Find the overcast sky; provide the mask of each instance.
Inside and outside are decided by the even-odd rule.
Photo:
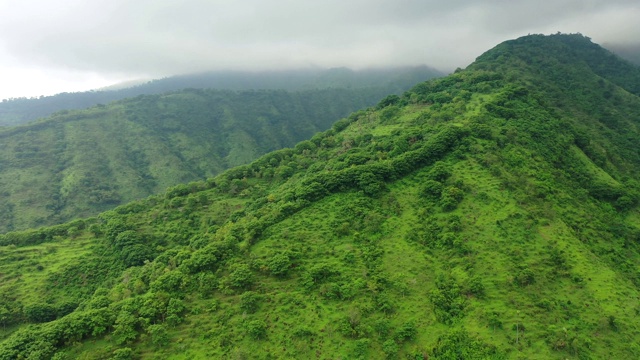
[[[45,95],[66,91],[81,91],[135,78],[153,78],[199,71],[227,69],[266,69],[345,66],[354,68],[426,64],[444,71],[466,66],[482,53],[503,41],[532,33],[579,32],[599,43],[638,43],[640,34],[640,0],[547,0],[528,1],[510,0],[438,0],[141,0],[0,0],[0,98]]]

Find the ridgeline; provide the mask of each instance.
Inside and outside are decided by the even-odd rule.
[[[113,90],[99,90],[59,94],[34,98],[23,98],[5,99],[0,102],[0,126],[13,126],[27,123],[50,116],[56,112],[64,110],[81,109],[141,95],[154,95],[180,91],[184,89],[208,89],[242,91],[253,90],[275,90],[298,91],[336,89],[358,89],[370,93],[382,94],[382,97],[391,93],[401,94],[418,82],[442,76],[441,72],[426,66],[372,69],[355,71],[345,68],[250,72],[246,71],[221,71],[182,75],[153,80],[139,85]]]

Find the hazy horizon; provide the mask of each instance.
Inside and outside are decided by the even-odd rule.
[[[528,34],[581,33],[602,45],[610,43],[620,47],[637,47],[640,30],[636,20],[640,15],[640,3],[627,0],[601,1],[558,0],[542,2],[489,0],[480,4],[469,0],[441,1],[398,0],[393,2],[380,0],[329,1],[323,2],[276,0],[241,2],[191,0],[179,2],[167,0],[129,2],[122,0],[86,2],[78,0],[26,0],[19,2],[0,2],[0,98],[30,97],[95,89],[134,79],[153,79],[182,74],[224,70],[273,70],[293,68],[353,68],[427,65],[444,72],[468,65],[478,56],[501,42]]]

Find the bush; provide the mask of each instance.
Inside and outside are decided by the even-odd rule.
[[[450,167],[445,163],[441,161],[437,161],[433,166],[429,172],[428,177],[433,180],[441,182],[446,180],[450,177],[451,173]]]
[[[391,359],[392,358],[396,358],[399,348],[398,344],[394,341],[394,340],[390,339],[383,343],[382,348],[387,358]]]
[[[277,254],[272,257],[268,261],[268,268],[272,275],[281,277],[287,274],[291,266],[291,261],[288,254]]]
[[[379,102],[376,107],[377,109],[381,109],[390,106],[398,104],[400,101],[400,97],[397,95],[393,94],[386,97]]]
[[[252,272],[247,264],[237,264],[234,269],[229,275],[228,279],[231,286],[239,289],[248,287],[252,284],[254,280],[254,276]]]
[[[35,323],[39,323],[48,322],[56,319],[57,315],[57,309],[53,305],[47,304],[34,304],[25,306],[23,311],[25,316],[29,322]]]
[[[154,281],[150,285],[151,290],[155,292],[165,292],[169,293],[182,292],[186,287],[186,282],[188,279],[183,273],[177,270],[173,270],[160,276]]]
[[[395,335],[395,338],[397,341],[414,340],[417,334],[417,330],[413,321],[409,321],[411,322],[404,323],[397,331]]]
[[[431,180],[427,180],[422,187],[420,194],[423,197],[433,200],[440,198],[443,190],[443,185],[439,181]]]
[[[460,202],[464,197],[463,191],[454,186],[450,186],[445,188],[442,192],[441,198],[440,200],[440,204],[445,211],[451,211],[455,209]]]
[[[130,348],[122,348],[116,350],[112,353],[112,357],[108,360],[131,360],[134,358],[133,355],[133,350]]]
[[[252,291],[247,291],[240,296],[240,308],[244,311],[248,313],[254,313],[258,308],[261,297],[260,295]]]
[[[515,274],[514,281],[517,285],[524,287],[532,284],[535,283],[535,276],[533,272],[529,269],[525,268],[520,270]]]
[[[260,320],[253,320],[245,323],[245,328],[247,332],[247,335],[253,339],[263,339],[266,335],[266,325],[264,321]]]
[[[469,279],[468,280],[466,286],[467,294],[476,296],[478,298],[483,298],[485,295],[485,288],[480,278],[476,276],[474,276]]]

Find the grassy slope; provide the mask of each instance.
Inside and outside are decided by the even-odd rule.
[[[339,118],[378,100],[377,96],[365,90],[341,90],[336,89],[289,93],[282,91],[235,92],[192,90],[158,96],[140,97],[85,110],[62,113],[36,124],[1,131],[0,160],[0,232],[59,223],[79,217],[91,216],[124,203],[160,192],[170,186],[213,176],[230,167],[248,163],[266,152],[289,146],[327,128]]]
[[[377,108],[359,112],[293,149],[268,154],[248,166],[236,168],[208,181],[171,188],[166,194],[123,206],[95,218],[36,232],[7,234],[0,240],[22,246],[3,246],[3,274],[16,274],[21,264],[42,264],[39,277],[30,270],[14,277],[42,295],[40,299],[3,286],[1,296],[25,307],[47,301],[60,309],[66,300],[80,304],[72,314],[33,328],[24,325],[24,314],[15,311],[0,351],[0,358],[48,356],[61,347],[58,358],[260,358],[362,358],[567,359],[634,358],[640,356],[638,311],[640,214],[637,207],[639,185],[633,180],[640,168],[632,143],[640,137],[633,111],[640,99],[601,77],[612,96],[591,94],[607,117],[584,109],[591,105],[582,98],[594,73],[559,74],[573,83],[574,92],[542,91],[559,83],[558,79],[541,79],[536,86],[524,87],[536,67],[523,66],[515,50],[499,61],[481,59],[467,70],[438,81],[419,85],[400,99],[387,99]],[[77,255],[77,265],[100,269],[93,282],[83,283],[82,273],[52,258],[45,248],[57,245],[59,254],[73,254],[73,245],[92,242],[94,249]],[[138,259],[140,266],[130,266],[136,242],[153,251]],[[557,45],[563,37],[537,38],[538,52]],[[37,279],[60,279],[55,289]],[[15,256],[26,253],[33,254],[20,261]]]

